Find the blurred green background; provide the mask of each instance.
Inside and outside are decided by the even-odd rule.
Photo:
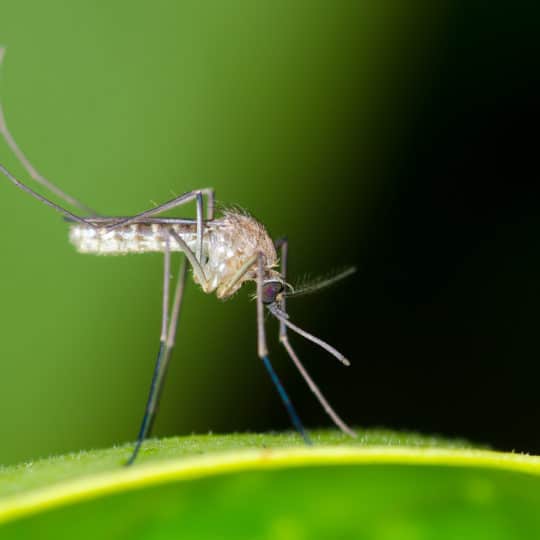
[[[368,201],[377,187],[369,173],[359,179],[347,179],[345,158],[353,143],[370,166],[385,149],[379,119],[388,105],[395,68],[417,43],[408,43],[412,32],[428,33],[437,16],[416,6],[395,5],[391,12],[371,4],[311,2],[54,2],[26,4],[2,1],[0,37],[9,48],[2,77],[2,97],[11,131],[38,168],[62,187],[104,214],[128,215],[195,187],[214,186],[219,200],[242,205],[263,221],[274,235],[290,234],[291,272],[316,274],[353,261],[345,251],[352,223],[361,221],[364,211],[356,192],[365,190]],[[0,392],[4,414],[1,463],[65,450],[101,446],[132,439],[136,434],[151,374],[159,334],[161,261],[160,256],[101,258],[76,255],[66,239],[67,227],[57,215],[3,182],[1,195],[4,241],[1,288],[2,371]],[[229,302],[221,303],[191,287],[187,294],[177,349],[156,428],[156,434],[264,427],[265,408],[279,407],[256,356],[254,307],[245,292]],[[3,145],[2,163],[24,176]],[[362,125],[357,124],[357,106],[362,105]]]
[[[463,12],[457,3],[403,2],[172,2],[22,2],[3,0],[0,6],[0,43],[8,47],[0,90],[10,129],[35,166],[63,189],[104,214],[129,215],[197,187],[214,186],[219,201],[241,205],[266,224],[273,236],[289,235],[291,280],[357,263],[359,275],[329,292],[289,304],[294,320],[346,352],[355,364],[348,372],[307,343],[297,347],[342,415],[356,423],[435,430],[512,446],[512,440],[497,440],[497,430],[477,431],[485,417],[459,428],[485,381],[476,379],[463,410],[452,411],[437,385],[441,358],[435,358],[428,380],[422,365],[454,339],[458,355],[467,350],[458,371],[471,366],[467,338],[451,325],[463,322],[461,303],[478,283],[453,280],[445,273],[446,259],[423,275],[412,271],[428,250],[449,240],[438,235],[428,246],[411,246],[395,232],[414,222],[413,235],[432,226],[420,216],[436,200],[452,201],[443,193],[426,191],[425,185],[450,185],[454,162],[438,158],[456,155],[455,145],[467,133],[471,116],[454,103],[470,105],[470,93],[484,100],[511,79],[499,74],[514,65],[515,40],[480,40],[477,33],[508,28],[509,14],[493,8],[487,21],[481,8]],[[67,241],[67,225],[53,212],[2,180],[0,184],[0,229],[3,235],[0,274],[0,408],[2,412],[0,462],[5,464],[59,452],[112,445],[134,439],[141,418],[156,352],[160,320],[161,256],[97,257],[77,255]],[[246,290],[225,304],[204,295],[192,283],[187,292],[176,349],[154,433],[159,436],[195,432],[289,428],[287,418],[256,356],[255,306]],[[326,419],[274,340],[270,353],[309,426],[329,425]],[[1,142],[0,161],[22,178],[27,177]],[[488,256],[465,268],[465,275],[495,266]],[[486,53],[505,49],[507,56],[493,58]],[[472,324],[486,319],[484,310],[474,315]],[[522,14],[511,36],[521,35]],[[454,266],[464,262],[460,251],[452,259]],[[460,71],[474,57],[478,66]],[[269,324],[269,336],[277,334],[276,324]],[[510,282],[502,275],[493,287]],[[428,284],[444,283],[435,293]],[[456,197],[455,215],[464,199]],[[434,395],[421,393],[427,383]],[[512,100],[518,90],[507,85]],[[461,239],[471,233],[464,225]],[[180,214],[195,215],[191,207]],[[501,80],[489,79],[496,70]]]

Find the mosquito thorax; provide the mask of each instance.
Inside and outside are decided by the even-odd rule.
[[[232,295],[247,281],[256,281],[256,263],[241,276],[231,287],[230,282],[257,253],[263,254],[265,276],[269,282],[280,273],[273,269],[278,265],[278,259],[274,243],[263,225],[251,216],[241,212],[233,211],[225,211],[222,216],[207,226],[208,230],[209,246],[208,252],[209,258],[205,268],[209,282],[219,298],[224,299]]]

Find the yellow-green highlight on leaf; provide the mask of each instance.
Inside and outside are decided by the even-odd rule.
[[[117,447],[73,453],[59,456],[55,456],[4,468],[0,467],[0,503],[6,497],[80,477],[94,475],[118,469],[128,458],[133,448],[132,443]],[[305,447],[304,440],[294,432],[251,434],[250,433],[219,435],[210,434],[146,440],[135,466],[139,467],[148,462],[189,458],[210,454],[252,449]],[[471,444],[463,440],[422,435],[415,433],[373,429],[371,430],[357,430],[358,437],[354,440],[340,432],[329,430],[309,431],[316,449],[320,445],[365,447],[367,446],[412,447],[473,448]]]
[[[461,474],[466,480],[467,492],[476,501],[497,497],[497,483],[478,476],[478,470],[483,474],[514,474],[533,476],[540,494],[540,457],[475,449],[461,441],[446,441],[442,439],[380,431],[361,432],[359,440],[354,441],[334,432],[317,432],[313,435],[317,443],[314,447],[303,446],[295,434],[259,435],[197,436],[149,441],[137,465],[127,468],[122,466],[129,454],[131,446],[67,455],[0,470],[0,524],[32,522],[32,518],[41,515],[54,517],[59,511],[69,514],[87,506],[90,513],[99,499],[116,501],[120,497],[129,500],[138,492],[161,490],[164,502],[168,501],[167,490],[184,484],[188,491],[195,481],[208,482],[207,489],[212,493],[212,486],[234,486],[237,478],[245,478],[251,474],[273,475],[277,482],[307,474],[306,487],[312,483],[314,488],[329,497],[343,495],[326,491],[331,488],[324,470],[349,471],[339,486],[345,492],[355,493],[366,476],[353,471],[364,471],[369,475],[380,474],[380,484],[373,482],[376,489],[389,488],[399,491],[401,479],[417,470],[418,476],[428,482],[448,474],[444,471],[455,470],[457,479]],[[370,496],[365,485],[355,497]],[[239,505],[246,493],[239,490]],[[110,520],[106,508],[98,510]],[[435,498],[450,495],[442,490]],[[279,495],[285,501],[289,494],[285,492]],[[251,494],[243,504],[250,504]],[[347,478],[355,481],[347,486]]]

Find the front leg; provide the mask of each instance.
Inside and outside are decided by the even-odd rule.
[[[264,320],[263,288],[264,284],[264,255],[259,253],[257,259],[257,318],[258,340],[258,355],[261,359],[275,386],[295,428],[303,438],[306,444],[311,445],[312,442],[303,425],[289,397],[275,371],[269,359],[265,333]]]
[[[256,263],[256,279],[257,335],[257,352],[273,382],[285,407],[293,425],[303,438],[306,444],[312,445],[310,437],[305,430],[301,421],[290,399],[272,365],[269,359],[264,322],[264,302],[263,304],[264,272],[265,258],[263,252],[258,252],[248,259],[228,283],[223,286],[222,293],[222,297],[226,296],[226,291],[230,291],[247,273],[253,270],[253,267]]]

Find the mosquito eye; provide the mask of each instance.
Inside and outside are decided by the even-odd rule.
[[[278,281],[267,281],[263,286],[263,300],[262,298],[264,304],[271,304],[275,302],[276,296],[282,292],[284,288],[283,284]]]

